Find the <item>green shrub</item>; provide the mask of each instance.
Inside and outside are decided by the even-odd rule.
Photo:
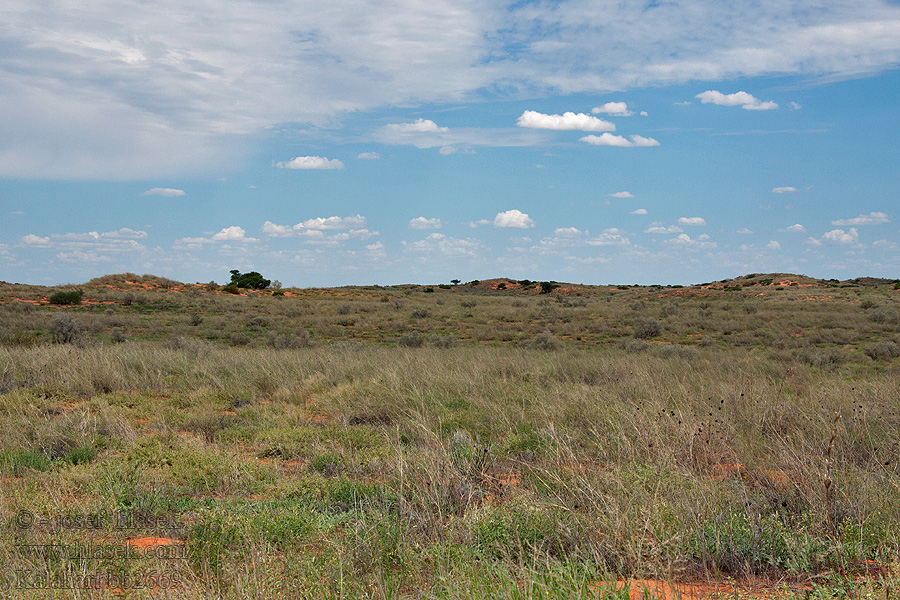
[[[265,289],[270,285],[271,281],[265,278],[259,273],[254,271],[242,274],[237,270],[231,270],[231,284],[233,284],[239,288],[254,289],[260,290]]]
[[[64,305],[81,304],[83,294],[82,290],[73,290],[71,291],[59,291],[52,294],[49,298],[49,303],[57,305]]]
[[[236,284],[231,283],[222,287],[222,291],[231,294],[241,294],[240,290]]]

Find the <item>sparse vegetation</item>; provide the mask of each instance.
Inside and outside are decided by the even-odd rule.
[[[413,286],[312,289],[282,288],[284,295],[223,293],[216,287],[127,274],[87,282],[81,304],[49,305],[46,288],[0,284],[0,523],[14,523],[25,514],[54,518],[104,514],[141,516],[140,527],[126,530],[106,522],[94,529],[4,528],[0,547],[9,569],[35,567],[19,553],[22,544],[109,543],[166,538],[187,560],[127,560],[129,571],[163,570],[178,584],[172,598],[424,597],[429,598],[622,598],[615,581],[633,579],[779,581],[797,597],[888,597],[900,582],[891,570],[900,560],[900,389],[897,317],[900,299],[890,282],[842,284],[774,273],[689,287],[555,285],[550,296],[531,280],[489,280],[447,288]]]

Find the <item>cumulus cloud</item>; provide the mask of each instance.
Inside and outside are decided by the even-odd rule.
[[[692,239],[689,235],[682,233],[675,237],[663,242],[668,245],[677,246],[694,249],[709,249],[716,248],[717,244],[714,242],[710,242],[708,236],[699,236],[695,239]]]
[[[381,158],[377,152],[364,152],[357,155],[357,159],[370,160],[377,160]]]
[[[723,106],[739,106],[746,110],[769,110],[778,108],[778,104],[774,102],[770,101],[763,102],[748,93],[742,91],[730,94],[724,94],[716,90],[708,90],[697,95],[696,98],[700,99],[702,103],[706,104],[710,103]]]
[[[402,133],[420,133],[443,132],[448,132],[450,128],[438,126],[434,121],[427,119],[420,118],[411,123],[406,123],[388,124],[385,128]]]
[[[792,193],[797,191],[797,188],[790,186],[786,186],[782,187],[776,187],[771,190],[774,193],[782,194],[787,193]]]
[[[616,228],[609,228],[611,229],[606,229],[598,236],[591,238],[586,241],[587,244],[593,246],[628,246],[632,242],[625,236],[623,231]]]
[[[626,102],[607,102],[601,106],[592,108],[592,113],[596,114],[603,113],[615,116],[630,116],[634,114],[633,112],[629,110]]]
[[[866,215],[860,215],[854,218],[832,221],[831,224],[837,226],[848,226],[871,225],[890,223],[890,218],[885,212],[872,212]]]
[[[233,226],[224,228],[216,234],[212,236],[211,241],[248,241],[245,230],[238,226]]]
[[[21,243],[27,246],[36,247],[40,247],[45,248],[50,247],[51,241],[49,237],[44,237],[38,236],[34,234],[27,234],[21,238]]]
[[[147,249],[138,241],[147,238],[147,232],[126,228],[117,230],[105,232],[92,231],[84,233],[74,233],[54,234],[44,237],[33,234],[29,234],[21,238],[21,245],[33,248],[53,248],[60,251],[57,257],[61,260],[73,260],[73,257],[83,255],[86,262],[108,261],[107,255],[143,251]]]
[[[453,146],[444,146],[439,149],[439,153],[444,156],[448,156],[457,152],[457,148]]]
[[[658,141],[652,138],[648,138],[638,135],[632,135],[630,140],[626,139],[625,137],[608,133],[604,133],[599,136],[594,135],[590,135],[580,138],[580,141],[593,145],[602,146],[627,147],[650,147],[661,145]]]
[[[315,156],[299,156],[285,162],[276,162],[275,167],[283,169],[306,170],[333,170],[344,168],[344,163],[337,159],[329,159],[325,157]]]
[[[434,254],[459,257],[473,257],[481,250],[485,248],[484,244],[478,240],[470,238],[454,238],[438,233],[433,233],[422,240],[413,242],[401,241],[405,252],[418,255],[427,255]]]
[[[798,233],[802,233],[806,232],[806,228],[801,224],[798,223],[779,230],[779,231],[784,232]]]
[[[644,215],[648,214],[648,210],[641,208],[629,212],[631,213],[629,214],[636,215]]]
[[[750,229],[745,227],[746,228],[741,228],[737,230],[736,229],[736,233],[746,235],[751,234],[754,232]]]
[[[615,124],[596,117],[582,113],[566,112],[562,115],[552,114],[545,114],[526,109],[516,122],[519,127],[554,130],[607,131],[615,131]]]
[[[702,226],[706,225],[705,219],[701,217],[682,217],[678,219],[678,223],[682,225],[691,226]]]
[[[183,196],[186,194],[183,190],[171,188],[152,188],[144,192],[143,195],[155,195],[167,197],[172,197]]]
[[[270,237],[304,237],[311,238],[324,236],[323,231],[348,230],[358,236],[371,233],[367,228],[367,218],[358,214],[354,216],[342,217],[335,216],[311,218],[291,226],[279,225],[267,220],[262,227],[262,232]]]
[[[824,243],[839,245],[850,245],[858,242],[858,229],[852,228],[846,231],[837,228],[826,233],[819,239],[813,238],[809,238],[808,243],[812,245],[820,245]]]
[[[582,231],[581,231],[575,227],[569,227],[565,228],[558,228],[554,230],[554,235],[561,237],[573,237],[582,235]]]
[[[774,240],[772,240],[767,244],[767,248],[768,248],[772,250],[779,250],[781,247],[779,242]]]
[[[438,229],[442,227],[442,221],[438,218],[417,217],[409,221],[409,228],[418,230],[433,229]]]
[[[631,199],[635,197],[635,195],[628,191],[622,191],[608,194],[609,197],[625,199]]]
[[[492,222],[495,227],[500,228],[527,228],[534,227],[534,221],[526,214],[516,209],[512,209],[497,214]]]
[[[651,223],[650,227],[644,231],[644,233],[653,234],[662,234],[681,233],[683,230],[679,227],[675,225],[671,225],[667,227],[662,223],[654,222],[656,223]]]

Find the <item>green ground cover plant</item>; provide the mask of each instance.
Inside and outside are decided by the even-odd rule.
[[[233,294],[211,287],[125,273],[86,282],[81,305],[52,305],[47,288],[0,284],[0,569],[6,598],[74,597],[36,585],[114,573],[125,584],[77,592],[76,597],[195,598],[622,598],[619,580],[710,581],[781,581],[785,592],[800,597],[891,597],[900,553],[900,360],[895,312],[900,306],[894,281],[844,284],[781,274],[760,274],[697,287],[553,285],[506,279],[457,285],[284,289],[284,297],[246,288]],[[71,560],[58,556],[60,547],[156,548],[139,556]],[[63,341],[61,321],[78,323],[76,335]]]

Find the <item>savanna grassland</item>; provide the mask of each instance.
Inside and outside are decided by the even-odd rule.
[[[496,280],[456,285],[224,291],[214,284],[184,284],[157,277],[122,274],[57,288],[0,284],[0,596],[8,598],[629,598],[628,581],[667,582],[633,590],[649,596],[695,597],[677,582],[705,583],[735,597],[894,598],[900,547],[900,293],[892,280],[835,281],[769,273],[687,287],[590,286]]]

